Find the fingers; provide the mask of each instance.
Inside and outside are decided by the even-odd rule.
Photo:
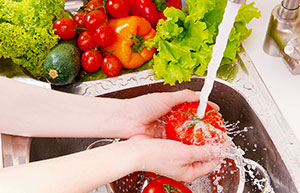
[[[131,140],[141,141],[140,140],[152,139],[152,137],[148,135],[137,135],[132,137],[129,139]]]
[[[219,146],[212,146],[208,145],[202,146],[197,146],[187,145],[190,151],[190,158],[192,162],[201,162],[208,161],[216,159],[222,159],[223,157],[223,152],[224,150],[223,145],[220,144]]]
[[[179,91],[171,93],[170,94],[169,92],[170,96],[169,100],[172,100],[173,106],[186,102],[194,102],[200,100],[200,94],[199,92],[195,92],[187,89]]]
[[[188,182],[193,182],[193,181],[201,176],[202,176],[206,175],[215,170],[216,167],[220,164],[221,164],[221,160],[220,159],[216,159],[208,162],[194,162],[190,168],[191,171],[187,171],[185,176],[182,177],[185,179],[182,179],[183,181]]]
[[[195,102],[200,100],[200,92],[196,92],[191,90],[186,89],[184,90],[183,90],[171,93],[169,94],[171,95],[169,99],[168,97],[168,100],[173,100],[172,102],[172,106],[175,106],[182,103],[187,102]],[[208,101],[208,104],[217,111],[221,110],[217,104],[210,101]]]
[[[208,101],[208,103],[211,107],[217,111],[221,110],[220,109],[220,108],[217,104],[210,101]]]

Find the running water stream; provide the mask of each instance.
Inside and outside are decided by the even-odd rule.
[[[228,1],[221,24],[219,26],[219,32],[216,39],[216,42],[213,48],[212,58],[207,68],[207,75],[205,79],[204,85],[201,91],[200,102],[200,104],[198,108],[197,115],[201,118],[203,118],[205,114],[205,110],[207,105],[208,98],[212,90],[217,71],[223,57],[223,54],[225,50],[230,33],[235,21],[235,18],[238,13],[239,9],[241,6],[241,4],[235,3]]]

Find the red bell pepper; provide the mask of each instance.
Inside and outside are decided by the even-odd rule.
[[[178,9],[182,9],[182,1],[180,0],[168,0],[167,3],[168,7],[174,7]]]
[[[156,25],[159,19],[165,19],[164,15],[163,14],[163,10],[167,7],[174,7],[178,9],[182,9],[182,5],[181,0],[128,0],[129,8],[129,14],[127,15],[134,15],[141,16],[145,18],[150,22],[153,27],[156,27]]]
[[[155,27],[159,19],[158,12],[156,8],[154,2],[153,4],[152,0],[128,0],[129,6],[129,14],[127,15],[132,15],[141,16],[145,18],[150,22],[153,27]]]

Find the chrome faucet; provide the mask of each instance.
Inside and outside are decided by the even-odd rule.
[[[245,3],[247,1],[245,0],[228,0],[234,3],[241,4]]]
[[[268,54],[272,56],[278,57],[282,57],[284,60],[284,62],[293,75],[300,74],[300,21],[299,6],[300,0],[283,0],[281,4],[274,7],[271,16],[267,33],[265,38],[264,47],[264,51]]]

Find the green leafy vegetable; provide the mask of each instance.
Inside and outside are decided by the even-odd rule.
[[[206,72],[208,64],[211,58],[213,45],[215,44],[215,40],[218,33],[218,26],[221,22],[227,2],[227,0],[186,0],[187,6],[184,10],[180,10],[173,8],[168,8],[163,12],[167,18],[166,20],[160,20],[157,26],[157,33],[154,39],[146,42],[147,47],[156,47],[158,52],[154,57],[154,64],[153,68],[157,78],[164,78],[166,83],[173,85],[178,81],[180,83],[184,81],[189,81],[193,74],[203,76]],[[235,71],[234,65],[228,65],[237,60],[236,54],[241,48],[241,41],[246,38],[251,34],[251,30],[246,27],[246,24],[254,18],[260,18],[260,13],[254,6],[254,2],[249,5],[245,4],[241,7],[230,35],[221,65],[220,77],[224,77],[226,68],[231,73]],[[222,67],[223,64],[227,66]]]
[[[52,48],[58,43],[59,39],[52,28],[53,22],[57,19],[65,16],[64,5],[64,0],[0,0],[0,58],[10,58],[15,63],[23,67],[36,77],[43,77],[44,75],[42,65],[46,57]]]

